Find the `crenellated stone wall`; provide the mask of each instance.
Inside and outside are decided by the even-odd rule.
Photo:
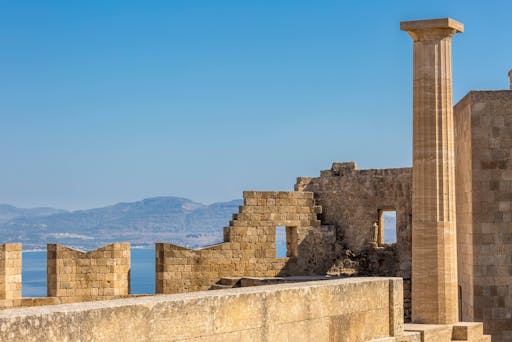
[[[224,243],[195,250],[164,243],[156,243],[156,293],[175,293],[210,289],[222,277],[252,276],[261,277],[325,274],[334,259],[335,232],[333,227],[321,225],[317,217],[322,208],[315,205],[312,192],[263,192],[245,191],[244,196],[244,204],[224,232]],[[279,225],[286,227],[288,254],[285,258],[276,258],[276,229]]]
[[[58,297],[63,303],[70,302],[77,302],[89,300],[100,300],[111,299],[129,295],[130,249],[130,243],[114,243],[88,252],[84,252],[56,244],[48,244],[47,261],[47,280],[49,297]]]

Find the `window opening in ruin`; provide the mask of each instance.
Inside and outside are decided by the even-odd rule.
[[[381,244],[385,243],[389,244],[397,242],[397,231],[396,210],[392,209],[380,209],[379,212],[379,220],[378,229],[379,227],[378,236],[378,243]]]
[[[298,250],[298,246],[297,227],[276,226],[276,258],[294,257],[297,256]]]
[[[155,248],[144,249],[138,248],[131,248],[130,285],[130,294],[155,294]]]
[[[286,237],[286,227],[284,226],[277,226],[276,229],[276,258],[285,258],[287,254]]]
[[[22,251],[22,297],[47,297],[47,251],[26,251]]]

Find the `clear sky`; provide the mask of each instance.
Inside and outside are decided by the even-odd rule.
[[[465,33],[455,36],[453,46],[454,101],[474,89],[508,89],[507,71],[512,67],[512,1],[336,1],[262,0],[84,1],[0,0],[0,202],[26,207],[51,206],[68,209],[88,208],[156,196],[176,195],[207,203],[240,198],[242,190],[291,190],[297,176],[317,176],[334,161],[356,161],[360,169],[411,166],[412,43],[407,34],[399,30],[399,21],[450,16],[466,25]]]

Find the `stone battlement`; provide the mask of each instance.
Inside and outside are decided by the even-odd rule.
[[[48,297],[59,297],[63,302],[71,302],[112,299],[121,296],[129,295],[130,243],[114,243],[88,252],[84,252],[56,244],[49,244],[47,257]]]
[[[22,298],[21,294],[22,254],[21,244],[5,244],[0,246],[0,288],[4,291],[0,291],[0,307],[34,306],[87,301],[112,299],[129,296],[130,247],[130,243],[115,243],[88,252],[84,252],[56,244],[48,244],[47,263],[47,281],[48,297],[36,298]]]

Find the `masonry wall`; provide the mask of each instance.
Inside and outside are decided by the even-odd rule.
[[[0,300],[12,300],[21,298],[22,264],[22,251],[21,244],[10,243],[0,245]]]
[[[115,243],[92,251],[84,252],[56,244],[48,244],[47,263],[48,297],[58,297],[62,303],[92,300],[103,300],[116,298],[129,295],[130,249],[130,243]]]
[[[383,278],[360,278],[293,284],[289,284],[172,295],[135,298],[110,301],[60,305],[50,307],[0,311],[0,340],[49,341],[66,341],[84,337],[88,340],[109,341],[282,341],[364,341],[389,337],[386,341],[412,341],[418,334],[405,336],[403,331],[401,279]]]
[[[337,251],[347,248],[356,252],[364,250],[372,247],[372,243],[376,243],[374,223],[379,221],[379,210],[392,209],[396,210],[397,229],[396,244],[398,259],[396,276],[410,278],[411,256],[411,217],[412,213],[411,204],[411,168],[357,170],[354,162],[347,163],[333,163],[332,169],[322,171],[319,178],[301,177],[297,179],[296,190],[313,192],[315,200],[324,209],[321,218],[323,223],[334,226],[336,230]]]
[[[307,177],[299,177],[296,186],[297,191],[313,191],[315,200],[324,209],[321,218],[323,223],[336,226],[337,244],[339,249],[347,248],[357,252],[369,248],[370,244],[376,242],[374,223],[379,222],[379,210],[392,209],[396,210],[397,220],[397,243],[400,262],[400,271],[410,274],[411,246],[411,180],[411,168],[357,170],[354,162],[332,164],[332,169],[321,171],[320,177],[315,178]]]
[[[473,226],[472,157],[471,120],[471,114],[470,97],[467,97],[455,107],[454,112],[455,146],[456,160],[456,206],[457,238],[458,268],[459,294],[459,319],[466,321],[474,321],[474,315],[473,270],[474,265],[473,242]]]
[[[275,276],[324,274],[333,262],[334,254],[335,231],[333,227],[321,225],[316,215],[321,212],[321,207],[315,205],[312,192],[261,192],[245,191],[244,196],[244,204],[225,230],[224,243],[196,250],[192,250],[170,244],[156,243],[156,293],[175,293],[210,289],[221,277],[271,277]],[[285,226],[290,233],[289,256],[282,258],[276,258],[276,226]]]
[[[512,91],[472,91],[455,107],[456,131],[467,131],[467,126],[471,126],[470,141],[466,134],[460,134],[455,143],[464,156],[459,156],[461,164],[457,164],[457,176],[460,182],[467,183],[471,176],[471,189],[469,195],[467,185],[460,188],[457,192],[457,201],[461,202],[464,209],[457,213],[458,229],[462,235],[459,241],[459,251],[472,244],[472,255],[459,254],[459,258],[467,258],[472,264],[471,268],[464,266],[466,260],[458,260],[463,267],[461,280],[463,309],[462,318],[484,322],[484,331],[493,335],[493,341],[512,341],[512,161]],[[467,226],[467,215],[471,215],[472,226]],[[472,207],[468,208],[468,196],[472,197]],[[471,158],[467,157],[469,147]],[[464,288],[471,285],[473,290]]]

